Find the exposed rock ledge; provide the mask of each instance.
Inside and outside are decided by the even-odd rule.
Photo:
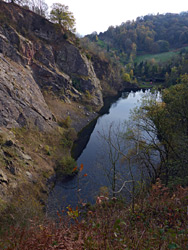
[[[80,102],[86,93],[90,95],[90,104],[100,108],[103,104],[100,82],[95,73],[91,62],[87,58],[74,44],[75,37],[69,32],[70,40],[65,39],[65,30],[51,23],[44,18],[28,10],[22,8],[15,4],[7,3],[0,0],[0,62],[1,66],[0,77],[0,96],[1,100],[0,105],[0,126],[12,127],[32,125],[36,126],[41,130],[47,130],[55,126],[55,121],[53,121],[53,115],[45,101],[42,94],[44,90],[54,92],[58,98],[67,102],[75,101]]]
[[[78,131],[98,115],[93,111],[99,109],[103,104],[102,92],[100,82],[95,73],[92,63],[76,45],[76,38],[72,34],[53,24],[44,18],[26,9],[24,9],[15,4],[4,2],[0,0],[0,212],[1,210],[1,201],[9,201],[11,197],[14,197],[16,190],[24,191],[26,185],[32,188],[32,194],[35,187],[39,189],[41,194],[47,192],[47,188],[46,184],[47,180],[54,172],[54,162],[48,156],[48,148],[44,141],[38,140],[36,146],[34,136],[30,138],[30,143],[34,144],[32,149],[29,143],[25,145],[21,140],[26,140],[23,133],[20,141],[17,141],[14,132],[17,127],[19,132],[27,128],[32,129],[25,132],[28,133],[35,128],[38,134],[43,133],[50,134],[57,131],[59,122],[69,116],[72,118],[72,126]],[[59,133],[56,137],[57,141],[62,134]],[[95,107],[92,111],[91,107],[86,107],[85,102],[89,106]],[[66,38],[65,33],[69,35],[69,39]]]
[[[0,53],[0,63],[1,67],[0,72],[0,125],[8,128],[15,127],[30,125],[31,126],[36,126],[42,130],[47,130],[50,128],[55,126],[52,115],[46,103],[39,87],[34,80],[32,74],[31,70],[20,65],[5,57]]]

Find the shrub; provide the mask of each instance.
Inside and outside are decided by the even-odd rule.
[[[65,33],[63,36],[65,40],[67,40],[69,36],[68,37],[68,33]]]
[[[69,128],[71,125],[72,121],[70,117],[71,116],[67,116],[64,120],[60,121],[59,124],[61,127]]]
[[[45,154],[50,155],[51,155],[50,149],[49,145],[46,145],[44,146]]]
[[[31,226],[27,228],[11,227],[0,241],[0,249],[19,249],[23,250],[60,249],[72,249],[76,250],[85,249],[95,250],[100,249],[123,249],[127,250],[134,249],[140,250],[145,249],[187,249],[187,236],[188,230],[187,225],[188,221],[187,214],[187,202],[188,188],[179,187],[173,194],[157,180],[156,184],[152,186],[150,193],[143,199],[137,201],[135,212],[117,200],[112,200],[105,196],[97,197],[98,203],[94,206],[89,206],[82,202],[83,207],[76,207],[76,209],[69,206],[61,212],[57,212],[60,221],[58,224],[50,222],[43,224],[31,220]],[[83,218],[83,211],[85,215]],[[107,195],[106,191],[104,194]]]
[[[80,79],[76,78],[74,78],[73,80],[72,78],[72,83],[74,88],[75,88],[79,91],[81,91],[82,87],[81,89],[81,83]]]
[[[74,139],[75,140],[77,136],[77,134],[74,128],[72,128],[68,129],[68,130],[64,132],[62,139],[61,145],[63,145],[65,147],[71,147],[73,143]]]
[[[57,168],[56,169],[57,175],[62,176],[71,176],[75,175],[75,170],[73,173],[73,170],[75,167],[77,163],[76,162],[71,156],[67,156],[63,157],[57,164]]]
[[[90,105],[86,105],[85,108],[88,110],[86,111],[92,112],[93,109],[92,108]]]
[[[32,219],[37,217],[38,222],[43,220],[43,215],[44,217],[43,210],[44,208],[42,203],[42,199],[39,199],[38,191],[36,187],[37,186],[33,186],[24,184],[14,192],[14,199],[6,203],[1,200],[0,201],[1,206],[0,204],[1,209],[0,214],[0,234],[7,231],[7,228],[9,228],[9,226],[18,226],[22,227],[28,225]],[[22,188],[24,190],[24,194],[22,190]],[[0,249],[2,249],[1,246]]]
[[[6,142],[6,138],[5,138],[4,134],[0,134],[0,145],[2,145]]]
[[[86,54],[87,59],[90,60],[91,60],[92,56],[90,54]]]
[[[85,93],[86,98],[90,100],[92,97],[89,91],[87,89]]]

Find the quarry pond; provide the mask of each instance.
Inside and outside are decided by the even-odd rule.
[[[51,213],[64,208],[70,205],[74,207],[79,203],[86,203],[88,202],[93,204],[96,202],[96,198],[101,192],[110,194],[114,183],[113,173],[113,163],[116,163],[116,172],[118,172],[116,178],[117,191],[122,185],[123,181],[130,179],[130,174],[125,163],[122,161],[122,157],[114,152],[112,151],[115,149],[109,148],[108,142],[104,140],[105,135],[109,138],[109,132],[111,127],[110,135],[114,131],[122,131],[122,127],[125,121],[129,119],[131,110],[140,105],[142,97],[150,91],[137,90],[139,91],[132,92],[134,91],[124,92],[106,108],[105,113],[99,117],[89,125],[80,133],[80,137],[74,147],[73,154],[76,158],[78,167],[83,170],[77,175],[71,178],[57,181],[49,196],[48,203],[48,210]],[[139,180],[140,176],[139,177],[137,166],[132,166],[132,172],[135,178]],[[129,192],[125,191],[129,188],[130,183],[127,183],[127,188],[121,192],[121,195],[125,196],[126,199],[129,199]]]

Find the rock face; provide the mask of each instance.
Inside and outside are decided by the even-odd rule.
[[[7,184],[8,183],[8,179],[5,173],[0,169],[0,183],[6,183]]]
[[[37,126],[39,129],[44,130],[48,129],[54,126],[54,122],[52,120],[52,115],[47,106],[44,100],[43,96],[39,87],[34,80],[30,69],[25,68],[21,65],[17,64],[0,54],[0,63],[1,67],[0,72],[0,126],[12,128],[10,127],[28,126]]]
[[[71,44],[66,43],[63,47],[59,48],[57,52],[56,61],[61,71],[63,71],[71,76],[73,81],[73,85],[78,85],[78,89],[83,92],[88,91],[90,92],[93,97],[93,103],[96,105],[101,105],[102,103],[102,95],[100,83],[99,79],[97,78],[92,64],[91,61],[89,61],[85,55],[80,53],[80,51],[76,47]]]
[[[97,56],[93,54],[92,57],[92,63],[94,67],[97,77],[100,81],[103,90],[103,94],[109,96],[107,95],[111,95],[109,91],[109,87],[110,88],[116,91],[120,91],[122,89],[123,85],[120,69],[119,67],[113,64],[108,62],[103,59],[103,60]]]
[[[95,73],[91,62],[87,58],[74,44],[76,39],[72,34],[38,15],[15,4],[8,4],[0,0],[0,126],[10,127],[29,126],[36,126],[41,130],[47,130],[56,126],[53,116],[43,97],[43,91],[52,91],[61,99],[67,102],[74,100],[80,100],[82,96],[89,92],[91,99],[91,104],[101,107],[103,104],[100,82]]]
[[[57,125],[68,116],[76,123],[77,131],[81,129],[89,120],[94,118],[97,114],[92,111],[86,113],[86,104],[99,109],[103,104],[101,88],[100,82],[96,75],[92,64],[76,45],[78,42],[75,36],[58,25],[53,24],[44,18],[36,14],[13,3],[7,3],[0,0],[0,217],[5,204],[14,201],[13,197],[22,193],[33,195],[33,190],[37,190],[37,194],[35,198],[38,199],[38,194],[45,199],[48,191],[47,181],[50,176],[54,175],[54,167],[57,159],[54,157],[62,157],[64,150],[62,143],[63,133],[67,131],[62,128]],[[50,155],[48,147],[53,142],[52,152],[54,156]]]

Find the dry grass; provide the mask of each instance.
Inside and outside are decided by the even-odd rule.
[[[43,95],[48,106],[52,112],[57,121],[61,123],[64,120],[69,116],[71,120],[72,121],[71,126],[72,127],[78,132],[82,129],[88,124],[88,120],[90,121],[96,118],[97,114],[93,112],[89,112],[89,116],[87,115],[88,111],[86,107],[88,106],[88,103],[80,100],[76,100],[79,102],[71,101],[71,103],[67,103],[62,100],[58,99],[59,98],[49,91],[44,91]],[[90,106],[91,110],[95,110],[96,107],[95,107]]]

